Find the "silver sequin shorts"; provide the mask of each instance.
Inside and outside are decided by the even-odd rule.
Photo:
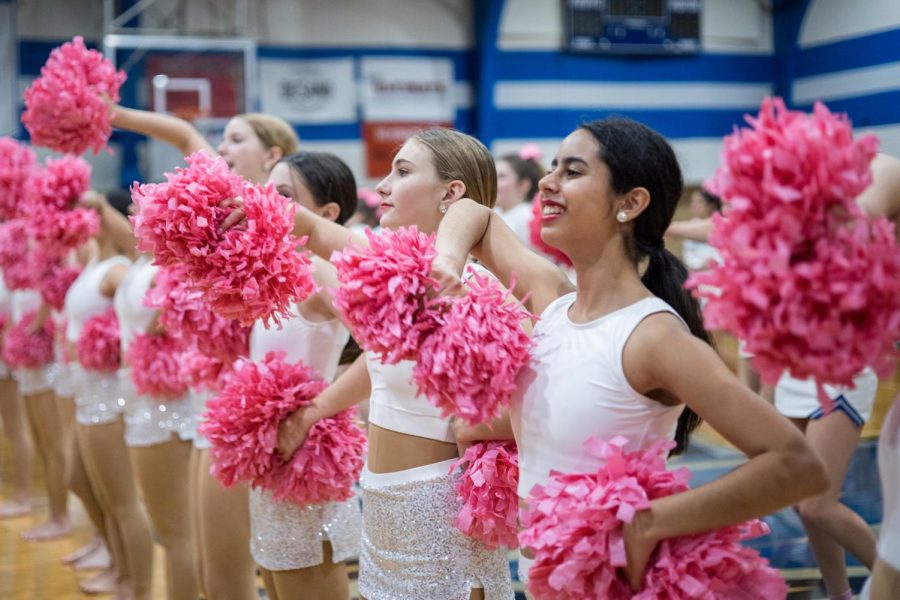
[[[71,363],[56,362],[48,367],[47,374],[48,380],[58,397],[74,397],[74,391],[71,368]]]
[[[361,531],[361,512],[359,498],[355,496],[347,501],[302,506],[286,502],[275,501],[269,491],[252,488],[249,493],[249,501],[251,532],[250,548],[252,556],[258,565],[271,571],[295,570],[323,564],[322,543],[327,541],[331,542],[333,563],[339,563],[358,556]]]
[[[18,385],[18,390],[21,395],[36,395],[52,390],[52,387],[47,377],[47,366],[33,369],[15,369],[13,375]]]
[[[76,363],[70,363],[76,408],[76,420],[78,424],[86,426],[106,424],[115,421],[124,408],[124,400],[121,393],[118,376],[116,372],[109,373],[86,370]]]
[[[390,600],[410,598],[421,600],[468,600],[472,588],[483,588],[487,600],[510,599],[514,597],[506,549],[489,550],[480,543],[464,536],[454,525],[460,506],[455,489],[457,475],[447,474],[454,459],[395,473],[377,474],[364,470],[361,482],[363,491],[363,532],[360,551],[359,593],[369,600]]]
[[[136,392],[130,376],[130,369],[119,369],[119,384],[125,404],[125,442],[128,447],[145,447],[168,442],[174,432],[181,440],[192,440],[195,427],[193,421],[194,407],[187,394],[175,400],[159,400],[150,396],[140,395]]]

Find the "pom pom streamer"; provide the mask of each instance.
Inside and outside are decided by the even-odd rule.
[[[30,182],[36,171],[36,161],[34,153],[29,147],[7,136],[2,136],[0,140],[0,219],[7,220],[17,217],[29,191]]]
[[[53,345],[55,329],[53,319],[47,318],[42,327],[33,333],[29,333],[29,329],[36,316],[36,312],[33,311],[24,315],[20,321],[8,329],[3,339],[2,359],[14,367],[24,369],[36,369],[44,366],[52,362],[54,358],[54,350]]]
[[[126,351],[126,361],[131,367],[131,378],[138,394],[165,399],[179,398],[187,392],[187,384],[181,376],[180,358],[184,348],[180,341],[164,333],[162,334],[144,334],[135,336]]]
[[[493,549],[502,546],[512,549],[517,548],[518,510],[518,454],[515,441],[501,442],[479,442],[469,447],[462,458],[453,465],[454,469],[465,463],[466,467],[457,485],[457,494],[462,503],[462,507],[456,519],[456,527],[466,535],[482,542],[486,547]]]
[[[86,370],[104,372],[113,372],[118,369],[120,361],[120,332],[118,320],[115,311],[111,308],[105,312],[87,319],[84,324],[81,334],[75,345],[79,362]]]

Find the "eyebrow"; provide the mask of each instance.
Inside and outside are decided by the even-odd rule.
[[[585,166],[589,166],[587,162],[583,159],[579,157],[575,156],[569,156],[571,157],[566,157],[561,160],[554,158],[551,163],[551,167],[557,167],[561,163],[567,165],[577,163]]]
[[[412,162],[406,159],[401,158],[399,159],[395,159],[394,164],[395,166],[401,164],[401,163],[405,163],[411,166],[415,166],[416,165]]]

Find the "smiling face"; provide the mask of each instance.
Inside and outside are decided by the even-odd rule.
[[[217,149],[218,153],[235,172],[249,181],[256,183],[261,183],[266,181],[268,174],[267,166],[271,160],[271,151],[265,148],[262,142],[248,122],[240,117],[234,117],[228,123],[224,131],[223,139]]]
[[[394,158],[391,171],[376,187],[376,191],[381,197],[382,216],[380,222],[383,227],[390,229],[415,225],[426,234],[436,230],[441,218],[440,203],[447,193],[448,183],[439,178],[430,150],[414,140],[408,140]]]
[[[599,159],[599,142],[588,132],[579,128],[563,141],[547,175],[541,179],[539,186],[542,211],[541,236],[544,241],[571,256],[577,254],[574,250],[591,245],[601,245],[617,232],[617,225],[613,211],[614,193],[611,188],[609,168]]]

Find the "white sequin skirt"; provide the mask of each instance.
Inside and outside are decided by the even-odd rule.
[[[249,493],[249,504],[251,531],[250,550],[256,563],[267,570],[274,571],[301,569],[323,564],[322,542],[330,541],[332,549],[332,562],[339,563],[358,556],[362,522],[359,498],[355,496],[347,501],[302,506],[286,502],[275,501],[269,491],[252,488]]]
[[[487,600],[510,599],[514,597],[506,549],[489,550],[480,543],[463,535],[454,525],[460,507],[455,488],[458,475],[447,474],[454,459],[395,473],[374,474],[365,469],[361,481],[363,492],[363,533],[361,542],[359,566],[359,593],[369,600],[391,600],[399,598],[414,598],[422,600],[468,600],[471,588],[483,588]]]
[[[181,440],[192,440],[195,427],[193,421],[194,410],[192,402],[188,395],[172,400],[161,400],[148,396],[137,394],[130,376],[130,369],[119,369],[119,384],[125,404],[125,442],[128,447],[146,447],[168,442],[174,432]]]
[[[56,362],[48,367],[47,376],[49,382],[57,396],[64,397],[74,397],[74,387],[73,385],[71,363]]]
[[[47,377],[47,366],[33,369],[15,369],[13,375],[18,385],[18,390],[20,395],[37,395],[52,390],[52,387]]]
[[[118,376],[116,372],[109,373],[86,370],[76,363],[70,363],[76,410],[76,422],[81,425],[87,426],[107,424],[115,421],[124,408],[124,400],[121,393]]]

